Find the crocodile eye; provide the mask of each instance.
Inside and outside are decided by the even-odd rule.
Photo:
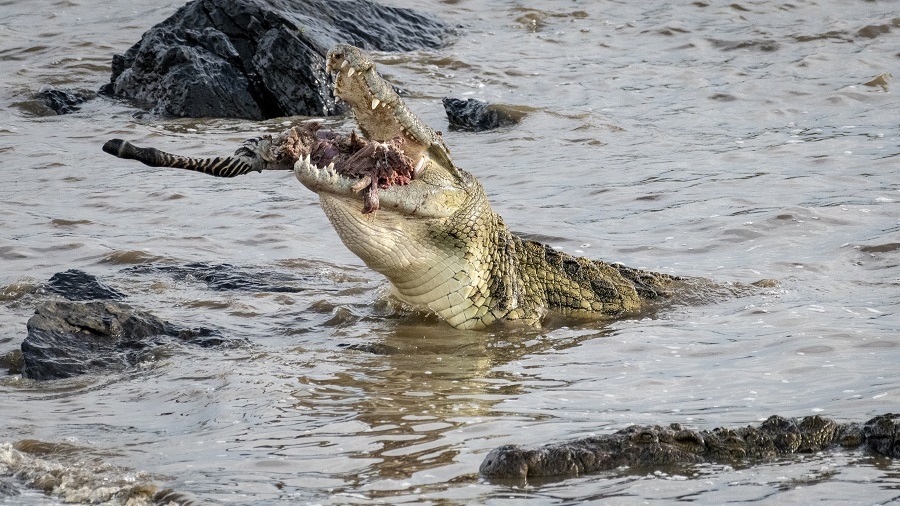
[[[686,444],[703,445],[703,440],[698,434],[691,432],[687,431],[683,431],[675,434],[675,440],[680,443]]]
[[[632,437],[632,441],[639,443],[654,443],[657,441],[657,437],[655,433],[651,431],[644,430],[634,434]]]

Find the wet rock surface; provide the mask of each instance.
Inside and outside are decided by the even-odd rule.
[[[522,110],[508,106],[494,105],[475,99],[464,100],[451,98],[443,98],[443,104],[448,117],[450,129],[479,132],[513,125],[519,123],[526,113]]]
[[[480,474],[488,477],[506,479],[523,479],[529,477],[565,477],[626,467],[641,470],[648,470],[710,462],[732,463],[770,460],[777,457],[797,453],[812,453],[833,448],[860,448],[893,458],[900,458],[900,414],[884,414],[876,417],[863,424],[842,424],[816,415],[794,420],[774,415],[757,427],[749,426],[737,429],[719,428],[701,431],[685,429],[677,424],[667,426],[633,426],[608,435],[597,436],[533,448],[509,445],[499,447],[489,453],[480,466]]]
[[[142,274],[164,274],[178,281],[188,281],[193,280],[205,282],[208,288],[215,291],[239,291],[285,293],[297,293],[305,290],[313,280],[284,273],[264,271],[252,271],[227,264],[210,264],[198,262],[184,265],[143,265],[130,268],[125,271]]]
[[[69,300],[77,301],[98,300],[116,300],[126,298],[124,294],[106,285],[93,275],[77,269],[70,269],[66,271],[54,274],[45,285],[41,287],[44,291],[57,294]]]
[[[329,48],[339,43],[351,43],[369,50],[398,51],[441,47],[449,32],[447,25],[431,16],[406,9],[387,7],[365,0],[194,0],[145,33],[141,40],[122,55],[114,56],[110,83],[101,89],[101,93],[132,99],[151,108],[154,113],[182,117],[231,117],[259,119],[296,115],[331,115],[341,112],[331,93],[331,78],[324,70],[324,56]]]
[[[95,97],[97,93],[86,91],[49,88],[45,88],[36,94],[37,100],[49,110],[58,115],[67,114],[79,110],[81,104]]]
[[[39,304],[27,324],[28,335],[21,345],[22,355],[21,373],[24,377],[41,380],[65,378],[85,374],[123,370],[151,357],[154,349],[174,341],[207,347],[220,345],[226,342],[217,331],[206,329],[187,329],[169,323],[150,314],[121,303],[109,301],[104,302],[48,301]]]

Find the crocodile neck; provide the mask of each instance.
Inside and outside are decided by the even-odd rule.
[[[673,278],[667,276],[573,256],[533,241],[524,240],[511,233],[501,217],[490,206],[479,183],[472,177],[470,199],[451,217],[410,220],[408,216],[388,210],[380,210],[372,216],[360,214],[358,202],[344,196],[320,193],[321,206],[344,244],[371,268],[385,276],[392,285],[396,297],[406,303],[432,311],[453,326],[462,329],[481,329],[499,320],[514,320],[536,326],[549,312],[573,319],[610,318],[637,311],[642,305],[642,300],[655,297]]]

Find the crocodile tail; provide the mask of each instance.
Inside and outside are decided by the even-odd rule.
[[[233,177],[255,171],[262,171],[266,164],[249,149],[241,148],[235,156],[207,158],[196,158],[170,154],[154,148],[141,148],[121,139],[111,139],[102,146],[103,151],[119,158],[136,160],[153,167],[167,167],[180,168],[200,172],[218,177]]]

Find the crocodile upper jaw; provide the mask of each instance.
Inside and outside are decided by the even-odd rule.
[[[380,209],[427,218],[442,218],[453,214],[465,199],[468,192],[471,178],[453,164],[440,134],[425,124],[409,110],[391,86],[376,72],[374,62],[358,48],[341,44],[329,52],[325,68],[336,73],[334,94],[350,106],[364,136],[370,141],[385,142],[401,137],[402,150],[415,164],[415,176],[409,185],[388,187],[379,190]],[[357,180],[345,177],[333,168],[317,166],[307,158],[301,158],[295,165],[295,174],[299,181],[311,190],[319,194],[327,193],[340,196],[351,202],[355,199],[362,201]]]

